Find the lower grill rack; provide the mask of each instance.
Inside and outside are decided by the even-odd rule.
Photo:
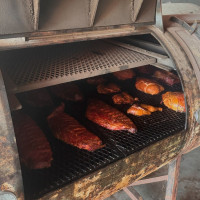
[[[161,95],[152,96],[136,90],[134,86],[135,82],[135,78],[128,81],[118,81],[110,75],[106,75],[108,80],[116,83],[121,86],[122,91],[126,91],[133,96],[139,98],[140,102],[156,106],[163,107],[163,111],[153,113],[149,116],[135,117],[137,116],[127,115],[135,124],[138,130],[136,134],[133,134],[126,131],[110,131],[95,124],[85,118],[85,112],[87,104],[87,99],[96,97],[102,100],[126,114],[126,112],[130,105],[114,105],[112,102],[112,95],[99,95],[96,91],[96,87],[88,85],[85,80],[79,81],[77,83],[86,97],[86,101],[81,103],[75,103],[65,102],[66,106],[66,112],[74,117],[89,130],[100,137],[105,145],[105,147],[94,152],[89,152],[85,150],[81,150],[77,148],[62,142],[53,137],[51,132],[48,128],[46,122],[46,115],[43,111],[32,110],[24,105],[25,110],[30,113],[35,120],[41,127],[46,135],[51,145],[53,153],[53,160],[51,168],[40,170],[29,170],[24,167],[22,168],[26,199],[33,199],[38,198],[51,191],[62,187],[80,178],[112,163],[144,148],[162,139],[181,131],[185,129],[185,113],[180,113],[170,110],[163,105],[160,104],[161,100]],[[172,87],[165,86],[165,91],[182,91],[181,85],[175,85],[172,89]],[[61,100],[54,98],[55,104],[60,104]],[[41,113],[45,115],[43,118]]]

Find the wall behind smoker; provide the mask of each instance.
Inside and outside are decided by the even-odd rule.
[[[199,5],[200,5],[200,1],[198,0],[162,0],[162,3],[166,3],[170,2],[175,3],[193,3]]]

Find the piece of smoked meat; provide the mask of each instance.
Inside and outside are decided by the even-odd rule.
[[[178,77],[179,76],[177,76],[171,72],[170,72],[163,70],[156,70],[153,76],[154,77],[160,80],[170,86],[173,86],[175,84],[180,83],[180,81]]]
[[[136,74],[135,73],[132,69],[129,69],[127,70],[115,72],[112,74],[119,80],[125,80],[133,78]]]
[[[135,85],[138,90],[148,94],[154,95],[158,94],[164,90],[164,89],[161,85],[154,81],[146,78],[137,78]]]
[[[131,114],[137,116],[151,115],[151,112],[148,110],[144,108],[143,108],[140,106],[136,104],[133,104],[127,111],[128,114]]]
[[[47,118],[49,126],[53,133],[56,138],[66,143],[77,147],[80,149],[84,149],[90,151],[94,151],[101,148],[105,146],[106,145],[102,145],[102,142],[99,137],[98,137],[89,131],[83,126],[75,119],[69,115],[64,112],[65,107],[63,103],[53,111]]]
[[[132,96],[125,92],[122,92],[122,93],[114,95],[112,98],[112,99],[115,105],[116,104],[133,104],[134,102],[140,100],[137,98],[133,98]]]
[[[52,106],[53,104],[53,102],[48,92],[45,88],[41,88],[43,89],[39,89],[27,92],[22,93],[19,95],[22,100],[23,101],[30,106],[35,107],[41,107],[39,108],[43,107]]]
[[[154,67],[150,65],[147,65],[139,67],[138,66],[137,70],[139,73],[146,74],[153,74],[155,70],[155,67]]]
[[[107,94],[114,93],[122,91],[121,90],[119,86],[113,83],[110,83],[106,84],[99,84],[97,87],[97,89],[98,93],[103,94]]]
[[[97,76],[99,77],[93,77],[86,80],[88,84],[95,85],[97,85],[105,82],[106,80],[101,76]]]
[[[52,152],[49,143],[46,138],[44,134],[40,128],[38,126],[29,116],[20,111],[17,112],[13,113],[13,122],[18,146],[19,154],[21,162],[29,168],[32,169],[38,169],[47,168],[51,166],[51,161],[53,160],[52,156]]]
[[[99,125],[107,129],[112,130],[126,130],[132,133],[134,133],[138,130],[137,129],[134,123],[125,115],[116,109],[107,104],[100,100],[96,99],[92,99],[89,103],[86,112],[86,117],[90,120]]]
[[[73,83],[66,83],[64,84],[56,85],[51,87],[50,89],[51,91],[55,96],[64,100],[76,101],[80,101],[83,100],[83,95],[81,91],[80,91],[78,86]]]
[[[160,107],[155,107],[150,105],[144,104],[140,104],[141,107],[145,109],[146,109],[151,112],[161,111],[164,110]]]
[[[184,98],[184,94],[181,92],[166,92],[166,93],[162,95],[162,101],[167,108],[168,106],[168,108],[173,110],[177,112],[184,112],[186,111]]]

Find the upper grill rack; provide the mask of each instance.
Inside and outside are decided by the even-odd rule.
[[[84,42],[69,44],[36,48],[17,50],[1,53],[0,57],[1,59],[1,68],[4,74],[7,89],[15,93],[27,91],[40,88],[71,81],[83,79],[89,77],[95,76],[126,69],[155,63],[156,59],[152,57],[124,48],[101,41],[91,41],[87,42]]]

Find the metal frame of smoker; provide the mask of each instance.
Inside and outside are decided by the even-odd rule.
[[[60,38],[56,38],[52,33],[44,33],[45,36],[32,40],[28,36],[25,40],[20,38],[15,39],[11,38],[5,38],[0,41],[0,45],[1,49],[25,47],[30,46],[69,42],[112,37],[130,35],[134,35],[150,33],[160,42],[168,53],[175,64],[183,85],[185,97],[187,103],[186,124],[186,130],[180,132],[174,135],[170,136],[131,155],[121,160],[117,161],[66,186],[56,191],[53,191],[45,195],[42,199],[74,199],[103,199],[130,184],[142,178],[173,160],[181,153],[186,152],[200,145],[200,127],[197,121],[196,114],[199,108],[200,102],[200,92],[198,84],[198,75],[194,69],[192,62],[192,58],[188,56],[186,51],[175,38],[172,33],[171,27],[178,25],[171,24],[170,20],[166,19],[166,24],[169,23],[164,34],[158,27],[151,25],[136,28],[132,25],[102,28],[98,30],[91,30],[69,33],[62,33]],[[2,74],[0,74],[0,133],[0,144],[1,148],[0,153],[0,178],[1,182],[0,187],[0,195],[10,195],[10,198],[14,198],[23,199],[23,189],[22,180],[17,150],[11,116],[7,98],[7,95]],[[25,42],[27,39],[28,43]]]

